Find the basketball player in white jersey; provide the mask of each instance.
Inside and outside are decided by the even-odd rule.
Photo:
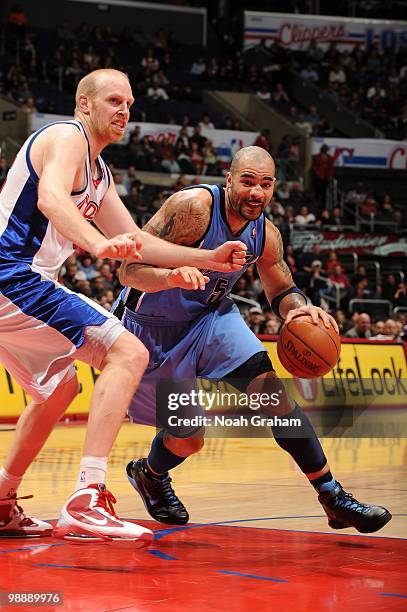
[[[139,259],[156,265],[176,267],[186,265],[228,271],[240,269],[244,262],[245,248],[240,242],[229,242],[212,251],[180,247],[139,231],[117,194],[107,168],[99,154],[106,145],[120,140],[124,134],[133,100],[130,84],[125,74],[114,70],[97,70],[83,78],[77,87],[75,120],[45,126],[28,139],[18,154],[0,194],[0,360],[33,399],[19,419],[13,444],[0,471],[0,537],[49,535],[53,531],[50,524],[26,516],[18,502],[17,490],[24,474],[39,452],[54,427],[79,391],[73,361],[79,359],[102,370],[92,395],[87,432],[76,489],[62,510],[55,534],[62,537],[151,540],[151,531],[119,519],[113,509],[114,498],[104,485],[108,456],[128,407],[148,362],[148,352],[140,341],[123,327],[116,318],[88,298],[71,292],[56,282],[59,269],[67,257],[72,254],[74,244],[100,258]]]

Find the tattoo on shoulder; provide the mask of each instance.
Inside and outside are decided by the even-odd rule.
[[[284,250],[282,238],[280,232],[276,229],[277,247],[277,258],[276,265],[279,270],[288,278],[292,277],[289,267],[283,258],[284,254]]]
[[[146,225],[144,229],[157,236],[170,242],[186,245],[190,245],[198,241],[204,234],[210,221],[210,208],[201,202],[195,197],[182,197],[179,202],[173,202],[163,206],[158,212]]]

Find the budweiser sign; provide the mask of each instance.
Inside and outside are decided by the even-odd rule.
[[[360,254],[367,253],[372,253],[378,255],[387,255],[396,254],[407,255],[407,240],[393,235],[386,235],[345,232],[319,231],[293,231],[292,238],[292,243],[294,250],[300,250],[304,252],[310,252],[315,244],[320,244],[322,251],[353,252]]]

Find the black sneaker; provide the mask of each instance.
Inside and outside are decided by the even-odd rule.
[[[331,528],[338,529],[353,527],[362,533],[373,533],[380,529],[391,520],[392,516],[389,511],[382,507],[374,505],[368,505],[358,501],[351,494],[346,492],[338,482],[333,489],[319,493],[318,499],[322,505],[328,517],[328,523]]]
[[[128,479],[132,485],[139,493],[149,514],[157,521],[167,524],[183,525],[187,523],[189,519],[189,515],[186,509],[175,493],[171,485],[171,479],[168,474],[160,477],[156,477],[146,470],[144,458],[137,461],[133,460],[127,466],[126,470]]]

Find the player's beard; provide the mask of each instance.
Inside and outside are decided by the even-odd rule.
[[[257,220],[261,215],[263,213],[264,207],[260,202],[254,209],[253,204],[249,204],[245,202],[238,205],[238,209],[239,215],[243,218],[247,220]]]

